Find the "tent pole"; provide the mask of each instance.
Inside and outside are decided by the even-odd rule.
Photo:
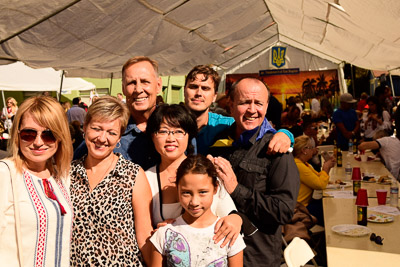
[[[60,87],[58,95],[58,100],[60,103],[61,99],[61,96],[63,83],[64,73],[65,73],[64,70],[62,71],[61,80]]]
[[[338,78],[339,82],[340,91],[343,95],[343,93],[347,93],[348,91],[347,85],[344,76],[344,67],[345,63],[343,62],[339,64]]]
[[[163,98],[163,100],[167,103],[171,103],[168,101],[172,101],[172,99],[169,99],[170,95],[170,91],[172,90],[172,86],[170,86],[170,78],[171,76],[170,75],[168,76],[167,87],[165,91],[165,96],[162,91],[161,93],[163,94],[161,94]],[[182,99],[178,99],[181,101],[182,101]],[[183,92],[185,91],[181,89]],[[183,98],[184,100],[184,97]]]
[[[110,95],[111,95],[112,89],[112,83],[113,77],[113,73],[111,73],[110,83],[109,94]]]
[[[393,96],[395,96],[395,93],[393,83],[392,76],[389,70],[389,76],[391,85],[392,95]]]
[[[354,65],[350,64],[351,68],[351,76],[352,84],[351,82],[352,86],[352,94],[354,98],[355,96],[355,83],[353,70],[353,66]]]
[[[221,74],[222,79],[221,77],[221,82],[220,84],[221,90],[218,89],[219,92],[222,93],[226,94],[227,93],[226,90],[226,72],[224,69],[222,76]]]
[[[3,109],[5,108],[6,112],[7,113],[6,105],[5,101],[4,90],[1,90],[2,93],[3,105],[4,108]],[[8,113],[7,115],[6,113],[7,119],[8,117]]]

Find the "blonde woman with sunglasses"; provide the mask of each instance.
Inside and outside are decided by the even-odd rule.
[[[73,151],[67,119],[64,110],[58,102],[50,97],[39,96],[30,98],[23,102],[16,113],[8,145],[12,156],[0,162],[0,262],[7,266],[69,266],[70,240],[73,214],[69,194],[69,170]]]

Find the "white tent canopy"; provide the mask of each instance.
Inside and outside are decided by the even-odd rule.
[[[56,71],[51,68],[33,69],[25,65],[21,62],[17,62],[12,64],[0,66],[0,90],[9,91],[59,91],[61,83],[62,71]],[[95,89],[95,85],[80,78],[63,78],[62,89],[64,91],[79,90],[90,90]]]
[[[46,0],[35,0],[15,1],[8,0],[0,2],[0,65],[16,61],[22,61],[32,67],[52,67],[67,71],[68,76],[95,77],[119,77],[122,64],[130,57],[137,55],[145,55],[159,61],[161,75],[185,74],[196,64],[213,64],[224,72],[237,70],[262,55],[274,45],[279,44],[290,46],[336,64],[344,62],[370,69],[395,72],[400,66],[400,37],[398,31],[400,27],[400,1],[386,0],[172,0],[101,0],[75,1],[55,0],[50,2]],[[268,63],[257,68],[265,69]]]

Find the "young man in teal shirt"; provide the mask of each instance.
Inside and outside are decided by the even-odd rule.
[[[215,100],[217,96],[218,87],[220,82],[220,75],[213,69],[206,65],[198,65],[190,71],[186,78],[184,92],[186,106],[194,113],[197,118],[197,123],[199,131],[196,139],[197,145],[197,152],[201,154],[206,155],[210,146],[214,143],[216,136],[223,131],[231,126],[234,122],[233,118],[210,112],[210,107]],[[283,153],[287,152],[289,148],[293,145],[294,141],[293,135],[288,130],[280,130],[277,132],[267,121],[269,132],[276,133],[269,144],[269,151],[273,151]]]

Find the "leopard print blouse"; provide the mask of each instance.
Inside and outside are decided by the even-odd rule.
[[[142,266],[142,257],[137,244],[136,235],[134,227],[134,217],[132,205],[132,189],[135,183],[135,179],[140,166],[124,159],[122,155],[117,154],[119,157],[116,166],[91,192],[86,171],[84,167],[84,157],[78,160],[73,161],[71,165],[71,197],[74,208],[74,220],[71,244],[71,258],[70,262],[71,266]]]

